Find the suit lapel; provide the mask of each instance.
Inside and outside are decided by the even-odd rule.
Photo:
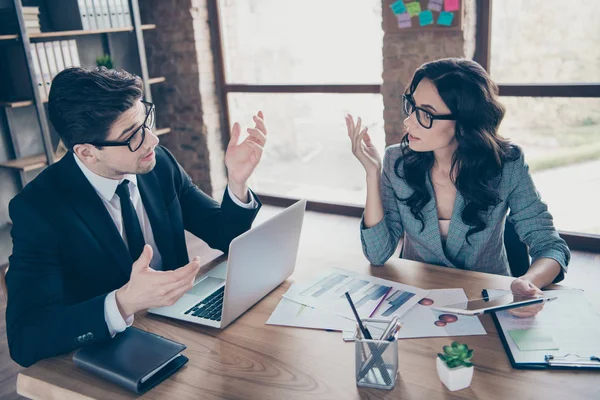
[[[462,222],[462,213],[465,206],[465,202],[463,197],[457,189],[455,202],[450,223],[448,235],[446,243],[446,247],[448,258],[455,259],[465,240],[469,227]]]
[[[170,221],[163,194],[157,176],[153,171],[147,174],[137,176],[138,184],[144,207],[150,221],[155,241],[163,260],[163,269],[168,270],[176,267],[176,262],[173,243],[173,236]]]
[[[431,196],[431,200],[425,205],[422,211],[425,225],[423,232],[421,234],[426,240],[430,241],[427,245],[439,259],[444,261],[448,265],[453,265],[447,260],[442,247],[437,210],[437,204],[435,198],[435,194],[430,179],[429,174],[426,174],[426,182],[427,188]]]
[[[84,223],[100,243],[104,249],[116,262],[125,276],[129,278],[131,271],[132,260],[122,238],[119,233],[115,224],[99,196],[76,163],[70,151],[57,165],[60,171],[59,175],[65,179],[60,184],[64,188],[67,198],[75,212],[79,215]]]

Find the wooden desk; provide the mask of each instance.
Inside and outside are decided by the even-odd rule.
[[[186,344],[189,363],[171,378],[143,396],[149,399],[197,399],[201,398],[274,399],[293,399],[408,398],[414,399],[435,398],[521,399],[526,398],[600,398],[599,374],[585,371],[520,371],[512,369],[490,317],[486,315],[482,320],[488,335],[459,338],[475,349],[475,372],[471,387],[455,393],[447,391],[436,376],[435,355],[452,338],[412,339],[399,341],[399,379],[393,391],[356,388],[354,377],[354,344],[342,342],[340,333],[264,325],[267,319],[292,280],[316,274],[323,268],[331,266],[330,262],[320,263],[313,257],[300,259],[295,275],[223,331],[153,316],[141,315],[136,317],[135,326],[151,331]],[[116,399],[134,398],[131,394],[76,367],[68,355],[39,362],[19,374],[17,388],[19,394],[33,398],[69,399],[73,398]],[[370,267],[363,259],[349,257],[336,264],[361,272],[429,289],[437,288],[464,287],[468,297],[477,296],[484,287],[507,287],[510,278],[436,267],[398,259],[390,261],[387,268]]]

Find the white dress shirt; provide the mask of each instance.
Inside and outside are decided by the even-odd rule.
[[[116,180],[103,177],[96,174],[86,167],[76,155],[74,155],[75,161],[85,176],[96,191],[110,215],[126,245],[127,241],[124,229],[120,204],[120,200],[116,192],[118,185],[125,179],[130,180],[128,185],[132,202],[134,206],[143,234],[146,243],[152,247],[153,251],[153,257],[149,266],[156,270],[162,270],[162,258],[156,245],[151,225],[139,192],[136,175],[131,174],[127,175],[121,180]],[[105,299],[105,306],[104,313],[107,326],[111,336],[123,331],[133,323],[133,315],[124,320],[118,308],[116,300],[116,290],[107,295]],[[258,205],[250,192],[249,195],[250,199],[249,203],[242,203],[231,191],[228,186],[228,193],[233,202],[239,206],[244,208],[251,209],[256,208]]]

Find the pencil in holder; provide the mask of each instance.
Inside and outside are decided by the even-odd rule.
[[[394,338],[387,340],[370,340],[364,339],[359,330],[355,338],[356,382],[358,386],[383,389],[393,389],[395,385],[398,373],[398,341]],[[363,321],[368,323],[368,320]]]

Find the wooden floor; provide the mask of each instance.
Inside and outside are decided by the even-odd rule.
[[[308,212],[305,219],[303,230],[303,241],[318,241],[324,244],[322,257],[332,260],[332,266],[344,267],[341,265],[335,265],[335,257],[339,252],[354,253],[358,256],[362,256],[358,231],[358,218]],[[595,296],[595,292],[600,293],[595,286],[600,280],[600,254],[577,252],[573,252],[568,275],[563,284],[573,287],[578,287],[587,290],[588,296]],[[0,400],[21,399],[15,392],[16,377],[20,367],[10,359],[7,346],[5,319],[5,307],[4,296],[0,296]],[[188,236],[190,255],[200,255],[205,262],[213,258],[217,253],[209,249],[199,239]],[[264,206],[257,218],[258,223],[281,210],[275,207]],[[300,249],[302,252],[302,243]]]

